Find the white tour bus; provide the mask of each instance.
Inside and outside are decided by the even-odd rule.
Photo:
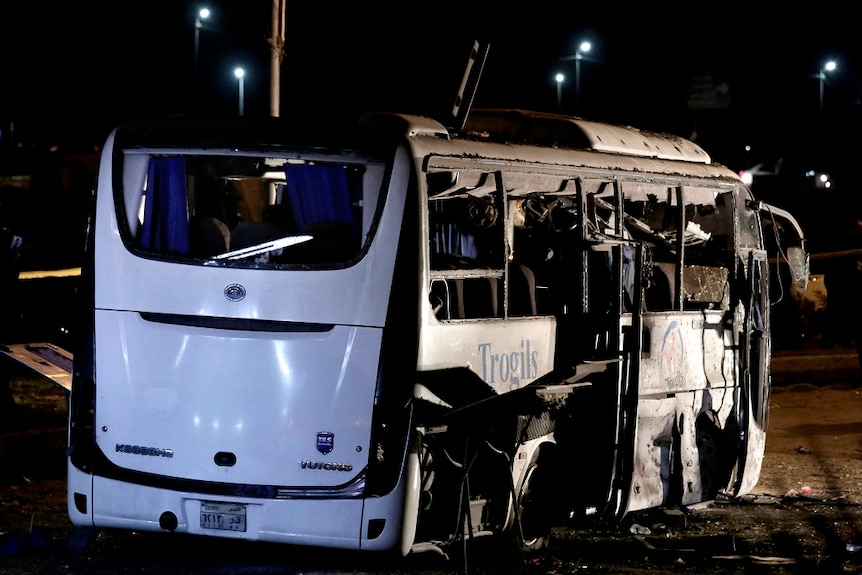
[[[489,534],[520,549],[540,548],[554,526],[591,514],[619,520],[635,509],[682,507],[751,491],[758,480],[764,451],[770,386],[769,279],[808,279],[802,234],[791,215],[756,201],[737,176],[686,139],[567,117],[515,110],[474,110],[457,130],[425,117],[371,113],[349,129],[324,122],[302,128],[276,118],[203,121],[176,119],[119,126],[103,148],[82,271],[80,336],[71,380],[67,511],[78,528],[171,532],[356,550],[402,553],[433,550]]]

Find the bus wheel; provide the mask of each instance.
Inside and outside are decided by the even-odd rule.
[[[550,487],[550,465],[547,457],[540,457],[528,466],[517,494],[517,505],[518,521],[514,527],[514,534],[522,551],[533,551],[547,547],[550,536],[552,524],[552,493]]]

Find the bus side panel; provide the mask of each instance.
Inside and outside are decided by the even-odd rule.
[[[643,320],[648,342],[641,357],[641,371],[633,461],[633,472],[626,510],[631,511],[671,504],[692,504],[714,498],[718,490],[726,487],[735,453],[733,446],[735,402],[736,395],[732,390],[737,383],[734,350],[724,343],[730,335],[722,332],[720,311],[700,314],[646,314]]]
[[[505,393],[524,386],[552,369],[555,349],[556,322],[553,318],[537,317],[538,318],[461,322],[426,326],[422,329],[420,343],[419,370],[425,370],[467,366],[498,393]]]
[[[746,435],[745,447],[746,453],[744,470],[740,473],[742,479],[739,483],[737,488],[733,493],[734,496],[741,496],[750,493],[758,483],[760,476],[766,444],[766,430],[754,419],[749,410],[748,431]]]
[[[649,347],[641,357],[639,391],[640,395],[675,393],[686,390],[730,386],[735,384],[734,356],[731,347],[724,344],[730,334],[725,334],[722,324],[722,312],[706,312],[702,313],[668,314],[645,314],[642,321],[647,334]]]
[[[628,512],[659,506],[668,498],[671,480],[672,460],[675,444],[679,435],[675,428],[677,405],[675,398],[639,399],[638,404],[637,426],[635,436],[633,473],[627,507]]]
[[[740,399],[740,430],[741,444],[738,465],[732,491],[735,496],[747,494],[754,488],[759,480],[765,449],[769,407],[771,377],[769,372],[771,355],[770,314],[769,292],[767,283],[769,270],[765,252],[756,251],[751,253],[749,263],[750,301],[747,307],[742,340],[746,355]]]

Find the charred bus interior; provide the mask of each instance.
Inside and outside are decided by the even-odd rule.
[[[688,149],[675,159],[696,165],[687,176],[683,164],[655,162],[652,172],[639,167],[638,150],[614,150],[631,158],[624,169],[604,170],[597,166],[607,159],[595,156],[569,171],[557,165],[506,162],[492,157],[463,163],[463,169],[427,170],[429,299],[436,321],[455,327],[509,325],[514,332],[531,321],[548,325],[554,342],[553,363],[537,373],[528,352],[501,356],[463,373],[420,374],[423,389],[432,389],[432,399],[417,398],[417,421],[428,423],[422,444],[423,494],[418,533],[442,531],[447,542],[475,534],[509,532],[527,549],[545,543],[551,525],[593,514],[619,519],[631,511],[654,507],[682,507],[747,492],[757,482],[768,413],[769,312],[767,254],[760,224],[772,218],[731,175],[718,169],[697,175],[699,167],[711,164],[699,149]],[[787,225],[774,240],[794,246],[796,279],[806,278],[802,231]],[[455,159],[439,159],[440,166],[455,166]],[[769,251],[770,258],[787,252]]]

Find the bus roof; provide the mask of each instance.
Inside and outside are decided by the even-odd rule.
[[[513,109],[474,109],[465,124],[465,135],[491,140],[566,148],[584,149],[629,155],[710,164],[712,159],[702,148],[693,142],[675,135],[643,131],[632,127],[614,125],[572,117],[546,113]]]

